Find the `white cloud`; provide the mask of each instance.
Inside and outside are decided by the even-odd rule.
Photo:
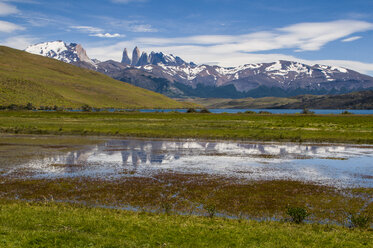
[[[108,33],[98,33],[96,34],[91,34],[90,36],[98,37],[103,38],[114,38],[123,37],[125,36],[117,33],[112,34]]]
[[[34,44],[39,41],[38,40],[38,39],[32,37],[22,36],[13,36],[15,37],[10,37],[1,42],[0,41],[1,45],[7,46],[18,49],[24,49],[30,45]]]
[[[109,38],[114,38],[123,37],[125,36],[118,33],[111,34],[106,32],[105,34],[104,31],[104,30],[100,28],[89,26],[72,26],[69,28],[72,28],[80,31],[84,33],[88,33],[90,37],[91,35],[92,37]]]
[[[4,16],[12,14],[16,14],[19,13],[19,10],[14,6],[0,1],[0,16]]]
[[[141,51],[151,52],[152,51],[161,51],[165,53],[177,55],[187,61],[192,61],[198,64],[204,64],[217,65],[227,67],[236,66],[253,63],[271,62],[281,60],[297,61],[303,63],[311,65],[316,64],[323,64],[343,67],[367,74],[373,74],[373,63],[365,63],[357,61],[341,60],[306,60],[296,57],[284,54],[276,53],[267,54],[255,53],[225,52],[217,53],[211,52],[208,48],[201,46],[156,46],[158,47],[150,46],[140,46]],[[134,41],[127,41],[125,42],[120,42],[111,46],[99,47],[86,47],[89,54],[92,58],[96,58],[102,61],[112,59],[119,61],[121,60],[122,52],[124,48],[132,48],[139,44]]]
[[[70,28],[76,29],[82,31],[82,32],[91,33],[99,33],[104,31],[103,29],[95,27],[89,26],[71,26]]]
[[[236,66],[249,63],[272,62],[280,59],[297,61],[309,64],[321,63],[345,67],[364,73],[368,73],[373,72],[373,64],[355,61],[341,60],[303,60],[297,57],[276,53],[264,54],[260,52],[282,49],[293,49],[296,51],[313,51],[318,50],[329,43],[349,36],[357,32],[361,32],[373,29],[373,24],[364,21],[344,20],[320,23],[301,23],[281,28],[268,31],[250,33],[241,35],[212,35],[166,38],[138,38],[130,41],[117,43],[111,46],[86,48],[90,54],[101,60],[114,59],[120,61],[123,48],[132,48],[137,45],[144,51],[160,51],[177,55],[188,61],[192,61],[199,64],[216,64],[222,66]]]
[[[314,51],[319,50],[328,43],[350,35],[357,32],[361,32],[369,30],[373,30],[373,24],[364,21],[344,20],[320,23],[301,23],[269,31],[261,32],[257,32],[241,35],[234,36],[224,35],[212,35],[169,38],[148,38],[138,39],[138,42],[151,45],[173,45],[177,44],[188,45],[207,45],[211,48],[214,47],[215,52],[226,50],[233,52],[237,51],[248,52],[253,52],[266,51],[278,49],[293,49],[296,51]]]
[[[8,22],[4,21],[1,21],[0,19],[0,32],[9,33],[10,33],[14,31],[20,30],[24,30],[24,28],[20,26],[13,23]]]
[[[133,32],[155,32],[159,31],[151,26],[152,25],[146,24],[134,24],[136,25],[131,25],[129,26],[129,30]]]
[[[362,36],[352,36],[354,37],[350,37],[342,40],[342,42],[351,42],[362,38]]]
[[[135,20],[123,20],[112,18],[104,18],[104,19],[107,23],[108,26],[127,31],[132,32],[140,32],[147,33],[154,32],[158,32],[158,30],[150,25],[151,24],[146,24],[141,21]]]

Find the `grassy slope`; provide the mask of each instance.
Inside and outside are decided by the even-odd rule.
[[[228,108],[243,109],[247,108],[252,109],[261,109],[259,108],[268,109],[272,108],[291,109],[300,109],[304,108],[317,109],[373,109],[373,90],[368,90],[366,91],[356,92],[340,95],[305,95],[287,98],[275,97],[251,98],[236,99],[202,98],[196,98],[184,99],[187,101],[196,103],[204,106],[208,108]]]
[[[180,103],[162,95],[118,81],[99,73],[90,70],[79,68],[75,66],[52,59],[32,54],[2,46],[0,46],[0,105],[19,104],[26,105],[29,101],[36,106],[50,106],[79,107],[84,104],[86,104],[96,107],[137,108],[180,108],[190,106],[190,104],[186,104]]]
[[[175,216],[171,215],[138,213],[114,210],[48,203],[30,204],[19,202],[2,202],[0,204],[0,247],[7,247],[369,247],[372,243],[373,235],[371,231],[351,230],[342,227],[325,225],[296,225],[285,223],[245,221],[216,218],[210,219],[205,217],[185,216]]]
[[[171,113],[107,113],[103,112],[97,113],[41,112],[22,112],[0,111],[0,132],[17,133],[74,134],[93,134],[114,135],[131,137],[198,138],[249,140],[305,141],[318,142],[337,142],[366,143],[373,144],[373,116],[345,115],[281,115],[239,114],[193,114]]]

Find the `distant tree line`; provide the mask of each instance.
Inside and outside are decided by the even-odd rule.
[[[96,108],[86,104],[81,106],[80,108],[67,108],[60,106],[55,105],[53,106],[41,106],[37,107],[30,103],[25,104],[27,105],[12,104],[4,106],[0,106],[0,110],[23,111],[21,110],[40,111],[73,111],[92,112],[96,112],[114,110],[120,112],[126,111],[127,112],[133,112],[137,110],[135,110],[129,109],[131,110],[126,110],[110,108]]]

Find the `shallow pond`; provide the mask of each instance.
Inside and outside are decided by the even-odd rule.
[[[35,159],[9,166],[4,164],[0,165],[0,175],[5,176],[35,178],[56,178],[91,177],[110,180],[119,178],[134,177],[149,177],[164,172],[170,173],[207,174],[227,177],[240,180],[294,180],[339,187],[358,187],[373,188],[373,146],[345,145],[281,143],[254,143],[224,142],[214,142],[190,140],[181,141],[163,140],[115,140],[106,141],[96,145],[80,148],[76,151],[70,151]],[[15,145],[13,149],[18,149]]]

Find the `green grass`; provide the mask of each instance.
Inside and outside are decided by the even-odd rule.
[[[340,142],[373,144],[373,116],[345,115],[286,115],[234,114],[193,114],[171,113],[104,113],[41,112],[22,111],[18,112],[0,111],[0,132],[15,133],[44,134],[71,134],[94,135],[114,135],[124,137],[149,137],[172,138],[197,138],[243,140],[285,141],[306,142]]]
[[[211,219],[204,217],[140,213],[98,208],[91,208],[77,205],[46,203],[28,203],[12,201],[0,201],[0,247],[7,247],[372,247],[373,235],[372,231],[366,230],[351,230],[338,226],[311,224],[298,225],[278,222],[261,222],[215,218]]]
[[[35,106],[52,106],[71,107],[76,108],[86,104],[95,107],[138,108],[180,108],[191,106],[191,104],[178,102],[160,94],[118,81],[100,73],[86,69],[84,69],[59,61],[2,46],[0,46],[0,105],[9,105],[11,104],[24,105],[31,103]]]

